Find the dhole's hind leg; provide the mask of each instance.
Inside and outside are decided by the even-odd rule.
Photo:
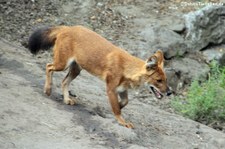
[[[63,66],[63,63],[53,62],[55,63],[48,63],[46,66],[46,78],[44,90],[44,93],[48,95],[49,97],[51,93],[52,79],[52,75],[54,71],[61,71],[65,69],[65,63]]]
[[[56,58],[55,56],[54,61],[53,63],[48,63],[46,66],[46,78],[44,90],[44,93],[48,95],[49,97],[51,93],[52,79],[52,75],[54,71],[63,71],[65,69],[67,62],[66,60],[62,61],[59,60],[57,56]]]
[[[75,100],[74,99],[70,97],[68,89],[69,85],[72,81],[74,79],[78,76],[81,70],[80,67],[75,63],[77,62],[72,62],[69,68],[69,72],[68,73],[64,79],[62,83],[62,88],[64,99],[64,103],[71,105],[74,105],[75,104]]]
[[[48,63],[46,66],[46,78],[44,90],[44,93],[48,95],[49,97],[51,93],[52,79],[52,75],[54,70],[55,72],[55,68],[53,63]]]

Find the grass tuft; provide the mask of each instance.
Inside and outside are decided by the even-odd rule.
[[[225,122],[225,67],[221,68],[216,64],[212,62],[211,67],[211,73],[209,74],[209,78],[205,82],[201,82],[201,83],[197,80],[193,81],[190,86],[188,90],[187,96],[183,99],[176,97],[171,102],[172,106],[175,110],[176,111],[189,118],[202,123],[209,124],[215,121],[224,122]]]

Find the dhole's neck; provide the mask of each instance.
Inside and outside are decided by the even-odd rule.
[[[135,88],[140,86],[144,83],[144,79],[143,78],[146,71],[145,66],[145,61],[142,60],[136,57],[135,56],[132,60],[132,62],[128,62],[127,65],[129,66],[125,68],[127,68],[125,71],[126,76],[124,77],[127,79],[126,84],[127,84],[126,86],[130,88]]]

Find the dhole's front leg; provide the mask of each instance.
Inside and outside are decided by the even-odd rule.
[[[121,113],[121,109],[120,104],[118,100],[118,95],[116,91],[116,87],[113,87],[113,85],[109,83],[107,83],[107,93],[112,109],[113,112],[118,122],[122,125],[128,128],[134,128],[134,127],[132,123],[128,123],[122,118]]]

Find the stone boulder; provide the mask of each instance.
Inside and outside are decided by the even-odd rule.
[[[209,63],[213,61],[217,61],[219,65],[224,66],[225,66],[225,46],[221,46],[217,47],[213,47],[209,48],[206,50],[205,50],[202,52],[205,60],[206,60],[207,63]]]
[[[180,25],[175,23],[168,25],[166,29],[163,28],[156,30],[156,38],[160,38],[161,40],[158,45],[155,45],[155,47],[162,47],[166,58],[172,58],[167,67],[173,68],[171,69],[167,69],[166,72],[169,79],[170,77],[169,84],[176,92],[186,87],[185,86],[190,84],[191,80],[198,79],[202,80],[206,79],[208,74],[210,70],[207,64],[214,60],[218,61],[219,64],[225,66],[225,6],[207,6],[197,11],[191,12],[185,15],[184,16],[184,27],[182,23]],[[183,56],[185,52],[191,53],[190,54]]]
[[[170,59],[177,56],[183,56],[188,50],[188,48],[184,41],[184,39],[177,33],[169,29],[163,27],[153,28],[155,36],[154,41],[153,49],[161,49],[164,53],[164,55],[166,59]]]
[[[195,79],[200,80],[205,80],[210,70],[207,64],[201,62],[201,61],[188,57],[184,57],[186,58],[175,58],[177,59],[170,62],[165,70],[168,78],[170,78],[169,81],[169,86],[173,88],[174,91],[178,91],[185,88],[188,85],[190,85],[191,81]]]
[[[186,29],[185,36],[185,41],[187,45],[190,49],[194,51],[198,51],[203,49],[207,47],[209,45],[216,45],[220,44],[225,43],[225,7],[223,6],[207,6],[197,11],[191,12],[187,14],[184,16],[185,20],[185,25]]]
[[[200,51],[207,48],[207,46],[212,45],[217,45],[225,43],[225,6],[207,6],[197,11],[191,12],[187,14],[182,18],[180,18],[180,21],[174,21],[164,27],[161,26],[152,28],[151,35],[155,38],[152,38],[152,49],[163,49],[166,59],[170,59],[177,56],[183,56],[187,52]]]

